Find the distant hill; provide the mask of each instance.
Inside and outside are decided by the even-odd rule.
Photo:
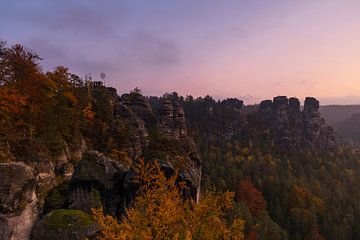
[[[319,112],[320,110],[321,115],[326,121],[326,123],[333,126],[336,123],[350,118],[353,114],[360,113],[360,104],[358,105],[330,105],[320,106]]]
[[[340,134],[344,139],[350,141],[350,143],[358,145],[360,144],[360,112],[352,115],[350,118],[334,123],[334,127]]]
[[[344,142],[353,145],[360,145],[360,105],[328,105],[326,106],[321,106],[319,110],[322,116],[326,121],[327,124],[333,126],[335,130],[341,137]]]

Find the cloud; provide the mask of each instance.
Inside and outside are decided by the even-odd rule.
[[[173,41],[166,39],[161,38],[144,31],[137,31],[131,36],[132,42],[132,48],[139,56],[142,61],[149,64],[154,65],[171,65],[180,62],[180,50],[178,46]]]
[[[18,26],[34,28],[36,30],[50,34],[59,34],[71,36],[72,38],[83,37],[115,37],[116,32],[114,26],[115,22],[117,27],[122,23],[122,19],[126,12],[126,9],[121,5],[115,2],[111,2],[112,6],[107,8],[105,4],[95,4],[95,2],[85,1],[50,1],[46,2],[33,0],[19,5],[13,3],[9,5],[10,11],[6,13],[6,17],[4,20],[13,23],[15,22]]]
[[[29,48],[38,53],[43,60],[45,70],[51,70],[55,67],[59,65],[64,65],[71,68],[71,69],[75,69],[81,73],[94,73],[114,71],[115,67],[112,63],[94,58],[91,57],[92,60],[89,60],[89,58],[80,52],[77,52],[72,54],[61,47],[49,41],[35,38],[29,40],[25,45]]]

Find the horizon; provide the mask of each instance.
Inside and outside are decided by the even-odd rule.
[[[203,96],[210,95],[215,99],[236,98],[244,100],[245,104],[251,104],[280,95],[293,96],[302,100],[307,96],[317,97],[321,105],[349,105],[360,104],[360,69],[357,64],[360,57],[360,34],[358,30],[360,26],[360,2],[333,0],[290,2],[282,0],[268,1],[185,1],[172,2],[157,0],[150,3],[145,1],[109,1],[99,4],[94,1],[63,2],[31,1],[16,1],[0,0],[7,10],[0,17],[0,39],[7,41],[9,45],[19,43],[39,54],[44,59],[41,63],[44,70],[51,70],[58,65],[63,65],[80,76],[91,73],[94,79],[99,78],[100,71],[107,74],[106,83],[121,92],[127,92],[136,87],[140,87],[145,95],[160,95],[164,93],[176,91],[181,95]]]

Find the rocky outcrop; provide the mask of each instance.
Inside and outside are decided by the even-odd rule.
[[[314,146],[319,138],[321,131],[321,127],[323,123],[323,121],[321,117],[320,118],[319,107],[319,101],[314,98],[308,97],[305,99],[305,103],[303,113],[305,135],[304,140],[304,144],[309,147],[310,147]]]
[[[245,118],[245,114],[243,111],[243,101],[239,100],[235,98],[229,98],[222,101],[221,100],[222,112],[222,116],[221,120],[220,125],[224,126],[223,130],[218,134],[224,135],[226,139],[229,139],[235,136],[237,136],[241,135],[242,130],[244,126],[245,121],[244,116]]]
[[[86,212],[90,212],[91,208],[99,203],[93,201],[100,200],[106,213],[119,217],[125,212],[125,208],[132,202],[135,193],[131,181],[131,174],[127,168],[120,163],[107,157],[96,151],[89,151],[79,163],[76,169],[70,184],[69,207],[72,209],[78,209]],[[98,192],[100,195],[100,199],[93,199],[94,191]]]
[[[270,100],[265,100],[261,102],[259,106],[259,110],[263,119],[265,123],[270,123],[273,119],[274,115],[273,108],[273,102]]]
[[[289,101],[287,97],[285,96],[279,96],[274,98],[273,103],[274,120],[273,125],[274,130],[275,134],[275,141],[279,143],[284,146],[290,146],[292,142],[292,138],[289,127]]]
[[[333,129],[325,124],[325,120],[320,116],[319,109],[319,101],[312,97],[306,97],[303,111],[300,110],[300,101],[296,98],[291,98],[289,99],[285,96],[278,96],[273,99],[273,101],[269,100],[262,101],[260,104],[259,112],[262,119],[266,126],[264,131],[271,130],[275,143],[287,148],[302,147],[313,149],[326,150],[333,149],[335,146],[335,135]]]
[[[139,93],[133,92],[129,93],[131,94],[124,94],[121,96],[121,100],[123,104],[130,108],[136,115],[138,117],[143,121],[145,122],[145,124],[146,128],[150,128],[156,125],[156,119],[149,103],[145,97]]]
[[[0,164],[0,174],[1,178],[0,187],[0,223],[0,239],[29,239],[32,228],[40,215],[42,206],[47,193],[54,185],[55,173],[55,167],[51,160],[50,152],[43,145],[39,144],[34,141],[28,139],[13,141],[9,144],[9,148],[12,155],[7,162]]]
[[[24,240],[29,238],[32,228],[38,217],[39,211],[37,204],[36,185],[36,179],[33,173],[33,169],[25,164],[18,162],[14,162],[10,163],[4,163],[0,164],[0,174],[2,181],[0,185],[0,240]]]
[[[70,140],[64,142],[63,144],[64,146],[62,150],[58,152],[52,154],[52,159],[55,164],[55,170],[58,174],[63,176],[68,179],[70,179],[73,173],[74,168],[73,164],[81,160],[83,155],[87,150],[87,145],[83,135],[80,131],[75,131],[73,135]]]
[[[165,159],[160,159],[164,164],[170,168],[174,168],[172,166],[180,170],[180,176],[186,183],[188,187],[184,194],[185,198],[192,198],[198,201],[199,197],[201,177],[201,161],[195,145],[192,139],[187,134],[186,118],[182,103],[182,99],[175,93],[171,94],[166,94],[159,99],[158,110],[158,119],[160,130],[168,138],[167,145],[172,146],[163,153],[166,155]]]
[[[159,122],[161,130],[165,133],[170,137],[177,138],[187,137],[187,133],[185,117],[183,106],[179,102],[175,100],[172,101],[169,96],[165,95],[159,100]]]
[[[290,98],[289,99],[289,128],[291,133],[292,139],[292,144],[297,147],[301,147],[302,143],[303,125],[303,117],[302,112],[300,108],[300,101],[296,98],[292,97]]]
[[[119,148],[126,149],[130,157],[135,158],[139,157],[142,153],[142,148],[148,144],[148,134],[147,130],[145,126],[145,122],[140,118],[127,106],[119,101],[114,111],[116,119],[121,119],[128,124],[127,125],[130,129],[127,137],[131,140],[123,143]]]
[[[326,126],[325,121],[320,115],[319,110],[319,101],[312,97],[306,97],[305,102],[303,113],[305,130],[304,145],[311,148],[331,149],[335,147],[335,135],[332,127]]]

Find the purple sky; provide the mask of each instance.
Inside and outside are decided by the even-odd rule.
[[[60,1],[38,0],[0,0],[0,38],[11,44],[20,43],[39,53],[43,60],[43,69],[50,70],[59,65],[65,65],[73,72],[81,76],[91,72],[93,78],[99,78],[99,72],[106,72],[106,83],[117,88],[120,93],[128,91],[137,86],[142,89],[145,94],[158,95],[171,91],[176,91],[183,95],[189,94],[196,96],[210,94],[216,98],[233,97],[244,98],[247,103],[255,102],[278,95],[296,96],[300,98],[307,96],[317,96],[323,103],[360,104],[360,0],[220,0],[144,0],[84,1],[64,0]]]

